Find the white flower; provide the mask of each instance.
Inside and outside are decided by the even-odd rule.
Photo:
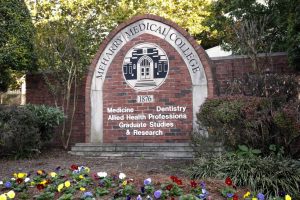
[[[80,172],[85,170],[85,166],[81,166],[79,167],[78,168],[79,173]]]
[[[3,185],[3,181],[0,181],[0,185]]]
[[[119,179],[125,179],[126,177],[127,176],[123,173],[120,173],[119,175]]]
[[[99,172],[97,173],[98,177],[103,178],[104,178],[108,175],[107,174],[106,172]]]
[[[152,199],[149,195],[145,198],[148,200],[152,200]]]
[[[24,181],[26,183],[30,181],[30,178],[26,177]]]
[[[12,182],[13,181],[17,180],[15,178],[11,178]]]

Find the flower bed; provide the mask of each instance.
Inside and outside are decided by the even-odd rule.
[[[162,182],[153,181],[150,177],[141,182],[126,176],[124,173],[120,173],[109,175],[105,172],[91,172],[89,168],[85,166],[72,165],[69,169],[62,169],[58,166],[53,172],[47,172],[40,170],[30,173],[19,172],[13,174],[13,177],[0,180],[0,200],[15,199],[33,199],[42,200],[57,199],[61,200],[76,199],[83,199],[87,200],[98,199],[115,199],[123,200],[138,199],[136,200],[167,199],[196,200],[213,199],[206,186],[205,182],[196,180],[183,180],[175,176],[171,176],[169,180]],[[261,193],[256,194],[248,192],[242,195],[237,194],[237,189],[229,177],[225,181],[224,188],[220,191],[224,197],[223,199],[233,200],[242,199],[261,200],[268,199]],[[281,197],[277,197],[276,200],[289,200],[292,198],[288,195],[282,193]]]

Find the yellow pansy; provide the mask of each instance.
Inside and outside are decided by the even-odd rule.
[[[285,195],[285,200],[292,200],[291,196],[289,195]]]
[[[57,176],[57,173],[53,172],[51,172],[50,175],[53,179],[54,178]]]
[[[61,192],[62,188],[63,190],[64,184],[59,184],[57,188],[58,192]]]
[[[82,187],[80,187],[80,191],[85,191],[86,189]]]
[[[40,182],[40,184],[45,185],[47,184],[47,180],[44,179],[44,180]]]
[[[18,177],[17,173],[14,173],[13,175],[16,179]]]
[[[84,176],[82,175],[79,176],[80,179],[84,179]]]
[[[122,185],[125,186],[127,185],[127,181],[125,181],[127,180],[123,181]]]
[[[256,197],[254,198],[251,199],[253,200],[258,200]]]
[[[13,199],[15,196],[15,192],[11,190],[11,191],[8,192],[7,195],[10,199]]]
[[[246,198],[250,196],[250,192],[249,191],[245,193],[243,197],[244,198]]]
[[[25,173],[19,173],[18,172],[17,177],[22,179],[26,177],[28,175]]]
[[[38,175],[42,175],[43,173],[43,171],[42,170],[38,170],[37,173]]]
[[[89,173],[90,172],[90,168],[86,167],[85,168],[86,172]]]
[[[5,194],[1,194],[3,195],[0,195],[0,200],[7,200],[7,198]]]
[[[67,181],[64,183],[65,187],[68,187],[66,188],[70,187],[71,184],[70,181]]]

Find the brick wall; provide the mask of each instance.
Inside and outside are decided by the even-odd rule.
[[[159,88],[154,93],[159,99],[158,101],[161,106],[165,105],[186,104],[189,110],[191,110],[191,88],[189,79],[180,79],[180,82],[176,82],[179,76],[184,77],[182,76],[188,77],[189,75],[186,67],[180,67],[185,65],[181,59],[177,60],[173,58],[179,58],[175,50],[163,41],[158,41],[160,38],[152,38],[151,42],[159,42],[165,47],[170,60],[170,65],[175,65],[179,67],[173,69],[170,72],[168,80]],[[241,77],[245,73],[251,72],[252,66],[250,59],[239,56],[237,57],[225,57],[212,59],[212,66],[216,84],[216,89],[219,95],[223,95],[226,88],[227,82],[235,78]],[[108,76],[114,78],[110,78],[105,81],[105,88],[107,95],[104,99],[104,107],[112,105],[116,102],[131,106],[131,104],[127,102],[134,96],[132,89],[128,89],[120,73],[115,76],[112,75],[123,60],[116,60],[109,69]],[[41,75],[39,74],[28,74],[26,78],[27,89],[26,90],[26,99],[27,103],[53,105],[54,102]],[[86,124],[85,119],[88,117],[85,113],[85,86],[81,85],[79,88],[79,93],[78,102],[73,129],[73,134],[71,139],[71,143],[81,142],[85,142],[85,128]],[[179,133],[187,133],[186,130],[191,130],[191,115],[189,112],[187,123],[183,120],[178,126],[181,132],[176,133],[176,130],[164,130],[166,133],[171,132],[163,137],[158,137],[157,140],[163,142],[175,140],[182,141],[186,140],[189,136]],[[287,60],[287,56],[284,54],[274,54],[272,57],[272,63],[270,66],[270,70],[278,73],[285,73],[289,74],[294,72],[288,67]],[[109,124],[106,124],[106,131],[104,134],[104,141],[107,142],[128,140],[126,141],[134,141],[138,139],[145,142],[149,139],[141,137],[136,139],[124,136],[119,137],[119,131],[123,131]],[[119,54],[126,54],[127,50],[140,38],[137,39],[128,44]],[[135,109],[140,110],[146,108],[145,113],[147,113],[149,109],[153,109],[153,105],[149,104],[145,108],[141,107]],[[57,133],[55,140],[59,143],[60,139]],[[116,86],[119,86],[118,93],[116,90]],[[112,90],[117,92],[112,93],[108,92]],[[104,113],[104,117],[107,118],[107,113]],[[145,94],[151,94],[146,92],[142,92]]]
[[[53,106],[55,105],[54,99],[49,91],[48,87],[45,82],[43,76],[40,74],[26,74],[26,104],[43,104]],[[78,88],[79,95],[78,93],[77,108],[75,114],[73,130],[70,142],[72,144],[80,142],[85,142],[85,136],[84,132],[85,128],[85,112],[84,108],[85,104],[84,85],[80,85]],[[54,136],[53,145],[57,146],[61,145],[61,141],[60,134],[61,128],[60,126]],[[81,82],[84,83],[84,81]]]
[[[216,79],[215,83],[216,85],[216,94],[221,95],[225,93],[227,87],[229,82],[237,78],[241,78],[244,74],[248,73],[253,72],[253,68],[251,60],[245,56],[228,56],[222,57],[212,58],[213,67],[212,71]],[[274,53],[266,58],[263,54],[260,56],[260,60],[259,65],[266,66],[266,70],[273,73],[278,73],[291,74],[296,73],[288,66],[288,62],[286,53]]]

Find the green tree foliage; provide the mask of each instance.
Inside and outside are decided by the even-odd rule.
[[[83,25],[89,30],[89,34],[92,34],[93,41],[89,41],[97,47],[109,32],[122,22],[134,16],[142,14],[152,14],[160,16],[175,22],[188,31],[193,36],[197,39],[199,43],[206,48],[216,45],[217,30],[211,30],[211,27],[200,23],[211,13],[208,9],[210,5],[211,0],[183,0],[179,1],[175,0],[111,0],[107,1],[93,0],[72,0],[68,1],[62,0],[51,3],[47,1],[43,1],[36,3],[32,0],[27,0],[29,6],[36,21],[41,20],[50,20],[65,15],[67,11],[70,17],[81,23]]]
[[[263,1],[249,0],[234,0],[230,1],[224,0],[219,0],[212,3],[210,9],[211,15],[203,21],[203,26],[209,26],[219,34],[217,38],[224,48],[238,54],[244,54],[249,55],[254,62],[254,66],[257,58],[255,56],[259,53],[263,53],[283,51],[288,51],[291,65],[296,68],[299,69],[299,18],[299,10],[300,0],[267,0]]]
[[[213,46],[213,41],[217,34],[217,31],[211,31],[210,27],[202,24],[202,22],[210,13],[208,9],[210,4],[210,0],[183,0],[179,1],[175,0],[122,0],[114,5],[112,5],[108,11],[109,14],[105,16],[105,21],[109,23],[106,27],[113,27],[122,22],[136,15],[143,14],[152,14],[160,16],[173,21],[186,30],[193,36],[197,39],[200,44],[205,48]]]
[[[36,69],[35,60],[36,62],[36,57],[34,49],[34,27],[31,21],[30,14],[23,0],[1,0],[0,3],[0,91],[5,92],[8,88],[15,80],[12,75],[16,72],[20,72],[23,73],[34,70]]]
[[[61,133],[61,140],[64,147],[68,148],[69,142],[71,137],[73,124],[77,102],[77,93],[79,82],[81,81],[92,56],[95,51],[97,43],[93,41],[98,26],[92,22],[97,21],[93,16],[97,14],[93,8],[94,4],[89,3],[92,1],[81,1],[61,1],[60,3],[49,1],[44,1],[37,4],[33,4],[35,24],[37,34],[36,45],[38,56],[38,62],[50,92],[53,96],[55,105],[62,108],[67,117],[62,126]],[[96,29],[92,29],[94,25]]]
[[[293,7],[290,8],[294,11],[292,11],[289,18],[288,19],[288,47],[287,47],[289,58],[290,64],[299,71],[300,71],[300,24],[300,1],[298,0],[299,1],[294,0],[296,1]]]

